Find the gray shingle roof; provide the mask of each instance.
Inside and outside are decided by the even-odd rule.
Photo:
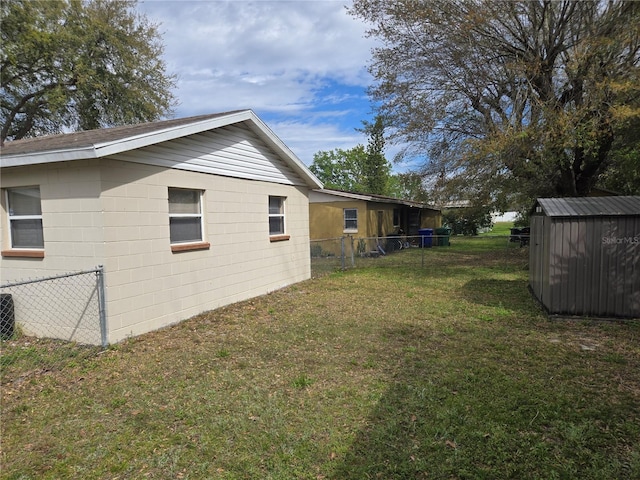
[[[0,147],[0,155],[10,155],[25,154],[86,147],[107,142],[110,142],[171,128],[178,127],[243,111],[235,111],[197,116],[131,125],[61,134],[38,137],[6,142]]]
[[[8,142],[0,148],[0,168],[17,167],[50,163],[101,158],[120,154],[212,130],[238,124],[249,130],[263,142],[265,147],[271,149],[311,188],[320,188],[322,184],[302,161],[277,137],[273,131],[249,109],[224,112],[155,122],[57,135],[53,135]],[[200,167],[193,171],[201,171]],[[270,176],[266,181],[272,181]]]
[[[617,216],[640,215],[640,196],[610,196],[606,197],[580,197],[558,198],[539,198],[535,204],[541,207],[544,214],[551,217],[574,217],[597,216]]]

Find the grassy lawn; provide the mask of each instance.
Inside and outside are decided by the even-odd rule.
[[[513,226],[513,222],[495,222],[490,232],[483,235],[496,236],[503,236],[508,237],[511,233],[511,229]]]
[[[173,327],[136,338],[62,369],[5,381],[2,390],[1,479],[506,479],[640,479],[640,322],[549,321],[527,291],[526,249],[505,248],[505,241],[480,240],[468,246],[454,238],[450,247],[403,250],[367,267],[326,275],[263,297],[206,313]],[[393,266],[393,258],[417,258]]]

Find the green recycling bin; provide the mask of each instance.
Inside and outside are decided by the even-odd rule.
[[[449,241],[451,230],[448,228],[446,228],[442,227],[444,228],[439,228],[435,229],[435,234],[438,246],[449,246],[450,244],[450,239]]]

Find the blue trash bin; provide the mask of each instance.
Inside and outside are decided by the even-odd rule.
[[[419,228],[418,233],[420,237],[420,247],[423,248],[430,248],[432,247],[433,237],[433,229],[420,229]]]

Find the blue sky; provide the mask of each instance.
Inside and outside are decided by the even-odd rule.
[[[367,142],[367,138],[354,129],[362,127],[362,120],[372,121],[372,107],[365,91],[372,81],[367,69],[374,40],[365,37],[367,26],[347,13],[348,0],[300,0],[294,1],[252,0],[139,0],[138,10],[159,27],[165,49],[165,59],[169,72],[178,75],[176,95],[180,103],[175,110],[176,117],[180,117],[250,108],[279,136],[304,163],[311,164],[314,153],[321,150],[348,149]],[[386,156],[391,160],[398,147],[388,146]]]

